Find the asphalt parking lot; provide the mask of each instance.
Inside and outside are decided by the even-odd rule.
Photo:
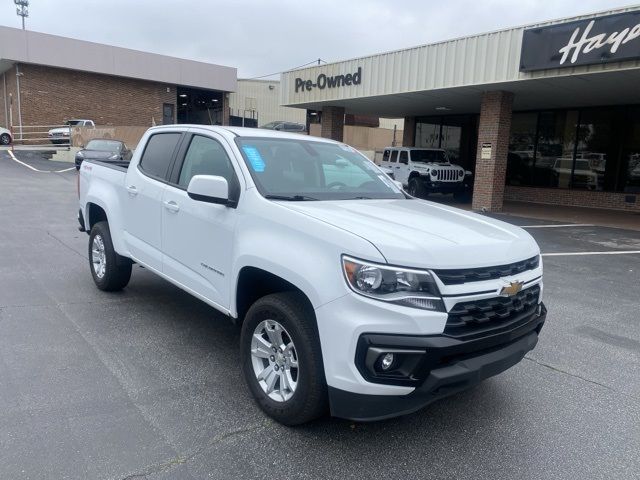
[[[0,479],[72,479],[387,478],[546,478],[640,478],[640,253],[620,253],[640,250],[640,232],[589,226],[562,226],[516,217],[502,218],[525,227],[537,239],[545,256],[545,301],[550,311],[537,348],[515,367],[473,389],[436,403],[415,414],[379,423],[359,424],[328,418],[291,430],[267,419],[250,398],[239,369],[238,330],[208,306],[138,266],[124,292],[108,294],[95,289],[87,266],[87,235],[77,231],[75,170],[63,171],[71,166],[19,155],[18,159],[41,172],[13,161],[4,150],[0,155]]]

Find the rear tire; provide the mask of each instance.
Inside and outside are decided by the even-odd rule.
[[[418,178],[414,178],[409,180],[408,188],[408,192],[411,196],[419,198],[425,197],[427,193],[422,182]]]
[[[123,289],[129,282],[131,276],[132,266],[131,260],[121,256],[116,253],[113,247],[108,224],[105,220],[94,224],[90,231],[88,251],[90,268],[94,282],[99,289],[106,291],[117,291]]]
[[[5,133],[4,132],[1,136],[0,134],[0,144],[5,145],[9,145],[11,142],[11,138],[9,134]]]
[[[323,415],[327,409],[327,391],[321,350],[314,312],[306,299],[300,292],[283,292],[265,296],[256,301],[249,310],[242,325],[241,338],[241,352],[242,366],[246,382],[253,397],[264,412],[278,422],[290,426],[306,423]]]

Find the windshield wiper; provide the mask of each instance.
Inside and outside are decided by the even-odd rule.
[[[280,195],[268,194],[263,197],[270,199],[276,200],[295,201],[315,201],[319,199],[304,195],[293,195],[289,196],[285,195]]]
[[[355,197],[351,197],[346,200],[360,200],[364,199],[368,200],[369,199],[373,199],[372,197],[364,196],[357,196]]]

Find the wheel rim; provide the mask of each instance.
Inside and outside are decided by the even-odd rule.
[[[102,279],[104,277],[106,269],[106,258],[104,242],[100,235],[96,235],[93,239],[92,246],[92,263],[94,272],[98,278]]]
[[[4,134],[1,136],[0,137],[0,143],[2,143],[4,145],[8,145],[10,142],[10,138],[8,135]]]
[[[284,327],[277,321],[269,319],[263,321],[255,328],[251,342],[251,360],[254,373],[263,392],[276,402],[285,402],[293,396],[296,390],[299,378],[298,356],[292,339]]]
[[[411,182],[409,186],[409,194],[413,196],[417,195],[416,194],[416,189],[415,182]]]

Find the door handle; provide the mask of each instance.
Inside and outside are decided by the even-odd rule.
[[[399,166],[395,166],[396,169],[402,168]]]
[[[134,185],[130,185],[126,187],[126,188],[130,196],[136,196],[138,193],[137,189]]]
[[[179,205],[174,201],[165,201],[164,204],[165,208],[170,211],[175,213],[179,211],[180,209]]]

